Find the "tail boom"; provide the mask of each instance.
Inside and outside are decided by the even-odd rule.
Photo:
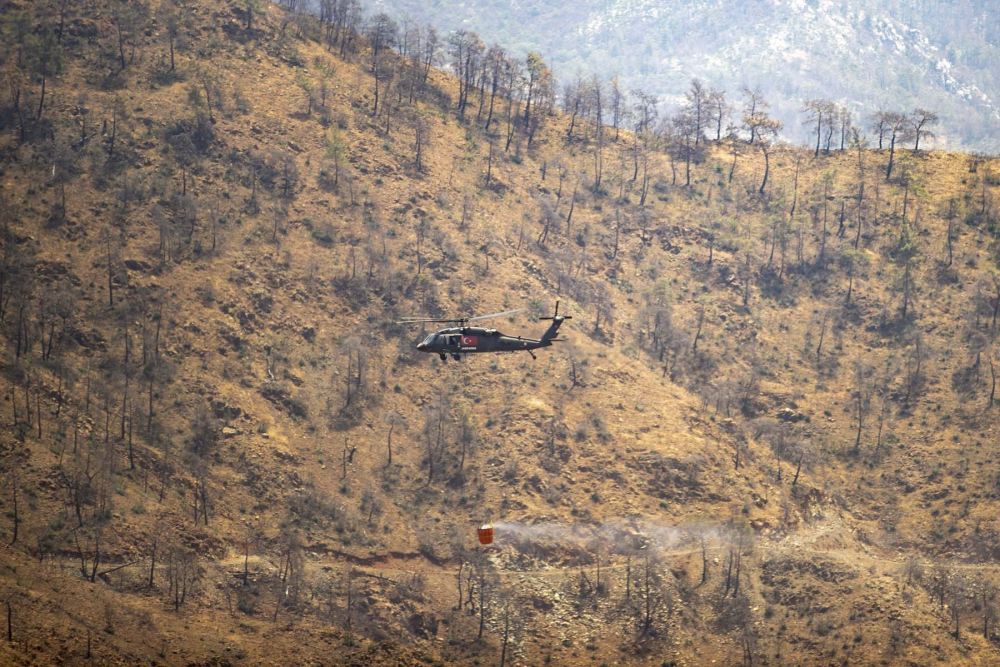
[[[565,318],[562,316],[556,316],[552,318],[552,323],[544,333],[541,338],[541,342],[548,343],[556,339],[559,329]]]

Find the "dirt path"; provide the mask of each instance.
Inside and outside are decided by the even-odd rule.
[[[765,557],[800,556],[823,556],[836,559],[852,570],[876,566],[885,572],[904,567],[905,559],[890,557],[858,539],[853,530],[845,524],[838,513],[791,533],[757,536],[754,546],[755,551]],[[348,567],[365,576],[392,583],[403,583],[407,579],[418,575],[435,588],[445,584],[453,586],[460,563],[458,559],[432,559],[419,552],[391,552],[362,556],[328,548],[316,549],[306,548],[306,570],[321,577],[323,572],[336,577]],[[593,562],[548,564],[517,549],[526,543],[517,543],[507,539],[501,533],[491,551],[491,559],[501,580],[536,581],[551,585],[585,570],[589,573],[594,569]],[[701,554],[702,546],[693,538],[683,543],[658,550],[659,555],[668,560]],[[235,578],[241,576],[244,568],[244,555],[235,554],[228,558],[211,563],[210,567],[220,574],[227,573]],[[251,577],[279,569],[279,563],[251,554],[248,565]],[[950,567],[975,572],[997,570],[1000,565],[948,562]],[[704,549],[715,562],[730,547],[715,537]],[[630,566],[619,556],[606,558],[601,572],[620,572]],[[67,555],[52,562],[68,572],[78,567],[78,561]],[[527,559],[531,564],[525,568],[518,559]],[[106,566],[107,570],[117,569],[116,564],[109,562]]]
[[[801,530],[777,536],[759,536],[753,549],[766,556],[819,555],[834,558],[852,568],[859,569],[875,565],[887,571],[903,567],[905,560],[878,553],[878,549],[862,542],[837,514],[817,523],[808,525]],[[406,554],[404,558],[388,558],[378,564],[359,564],[357,569],[367,574],[385,578],[404,577],[417,575],[454,581],[459,563],[435,563],[417,554]],[[580,571],[580,565],[554,565],[521,569],[504,558],[504,550],[513,547],[500,537],[497,543],[497,557],[493,559],[500,577],[516,579],[532,578],[550,581],[570,576]],[[659,555],[668,559],[701,554],[702,548],[698,543],[659,550]],[[988,571],[1000,569],[1000,564],[982,563],[974,564],[948,561],[950,567],[968,571]],[[602,571],[619,571],[629,567],[623,562],[612,562],[602,567]],[[729,546],[717,543],[705,547],[710,555],[725,552]],[[315,562],[317,566],[330,565],[323,560]],[[593,564],[586,564],[586,568],[593,570]]]

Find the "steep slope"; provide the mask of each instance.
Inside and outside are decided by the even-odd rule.
[[[881,178],[882,153],[868,153],[856,256],[851,208],[835,230],[840,203],[854,199],[854,154],[777,153],[768,198],[754,197],[764,160],[748,150],[730,183],[724,147],[711,146],[688,189],[671,182],[668,157],[651,154],[652,194],[643,208],[629,176],[631,136],[607,148],[608,190],[588,192],[593,130],[566,141],[569,119],[553,113],[530,148],[520,135],[507,151],[454,115],[455,81],[436,71],[416,98],[372,119],[374,83],[364,42],[345,60],[324,50],[316,22],[269,9],[246,28],[246,10],[223,3],[191,2],[177,31],[178,68],[167,69],[171,15],[123,16],[120,4],[73,8],[66,22],[62,71],[48,82],[48,103],[21,142],[16,114],[4,115],[5,370],[12,389],[4,441],[6,534],[4,596],[15,601],[15,646],[0,647],[7,662],[81,661],[88,650],[107,662],[227,663],[302,662],[368,664],[490,660],[506,633],[520,662],[599,660],[660,664],[665,654],[690,663],[777,655],[796,645],[802,661],[873,660],[986,664],[996,655],[990,640],[968,632],[955,641],[934,598],[946,571],[920,574],[914,557],[968,556],[947,574],[949,606],[973,596],[958,620],[969,623],[991,604],[992,558],[995,418],[985,409],[991,300],[981,290],[969,339],[980,345],[979,377],[950,384],[967,366],[938,352],[959,336],[959,315],[990,260],[995,165],[941,152],[911,157],[903,181]],[[563,328],[569,344],[528,356],[475,356],[444,364],[413,351],[420,333],[391,324],[398,315],[494,312],[526,305],[530,317],[495,323],[503,332],[536,334],[557,298],[574,318]],[[941,256],[948,201],[956,196],[962,208],[952,268],[898,260],[908,233],[923,255]],[[859,392],[869,406],[862,453],[854,453],[852,362],[859,357],[882,374]],[[488,559],[473,549],[473,527],[486,519],[504,522]],[[480,638],[477,598],[456,605],[455,573],[490,597]],[[918,312],[899,314],[907,265]],[[798,163],[798,214],[783,224]],[[854,270],[851,302],[842,303],[849,270]],[[812,266],[822,244],[831,266]],[[40,103],[37,78],[24,93]]]

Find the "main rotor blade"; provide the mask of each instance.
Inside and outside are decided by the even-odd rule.
[[[482,320],[516,314],[521,313],[526,311],[523,308],[519,309],[501,312],[473,317],[468,319],[469,322]]]
[[[433,323],[447,323],[462,322],[467,321],[462,319],[443,319],[421,318],[412,318],[408,319],[399,320],[392,322],[395,324],[410,324]]]

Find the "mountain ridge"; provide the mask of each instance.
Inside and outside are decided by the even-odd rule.
[[[785,137],[808,143],[807,132],[799,129],[800,107],[811,98],[827,98],[847,105],[861,125],[879,108],[935,108],[942,117],[937,148],[996,151],[1000,114],[1000,80],[995,74],[1000,53],[1000,26],[984,3],[979,14],[973,1],[953,9],[981,27],[981,37],[966,44],[952,42],[956,30],[945,30],[936,9],[905,3],[896,6],[896,13],[911,12],[912,26],[878,2],[775,0],[738,5],[722,2],[681,2],[667,6],[648,0],[573,3],[559,6],[518,3],[504,20],[494,13],[473,11],[480,3],[416,3],[405,0],[381,0],[379,7],[454,30],[461,27],[477,30],[487,41],[500,41],[516,51],[536,50],[554,63],[560,82],[567,83],[579,72],[621,76],[627,90],[640,89],[657,96],[667,105],[678,107],[692,77],[727,91],[734,102],[743,86],[761,86],[785,126]],[[527,37],[537,27],[544,40]]]

